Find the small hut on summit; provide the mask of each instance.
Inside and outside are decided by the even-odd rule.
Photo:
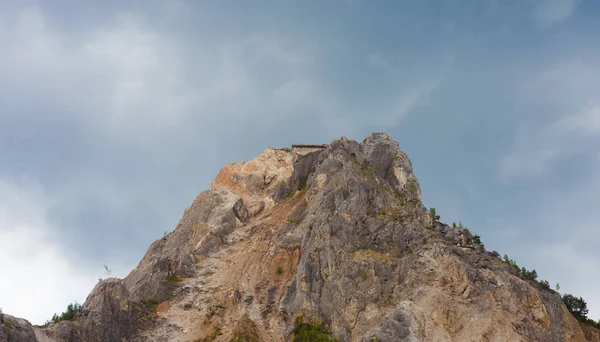
[[[291,151],[298,154],[302,155],[306,155],[310,153],[324,149],[328,147],[328,145],[326,144],[292,144],[292,146]]]

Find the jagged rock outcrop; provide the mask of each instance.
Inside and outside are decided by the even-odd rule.
[[[35,333],[33,327],[27,320],[15,317],[10,315],[4,314],[0,312],[0,342],[27,342],[36,341]]]
[[[334,141],[325,149],[302,156],[283,150],[268,149],[252,161],[229,164],[217,176],[210,190],[202,192],[187,209],[174,231],[153,243],[137,267],[124,280],[108,279],[97,285],[84,304],[81,316],[75,322],[64,322],[37,329],[37,335],[55,341],[231,341],[237,338],[253,341],[289,341],[291,337],[295,318],[301,314],[305,320],[323,322],[340,341],[600,341],[598,330],[578,324],[563,304],[558,293],[522,279],[493,252],[487,252],[467,230],[450,227],[431,217],[421,202],[421,190],[409,159],[389,135],[375,132],[360,143],[344,138]]]

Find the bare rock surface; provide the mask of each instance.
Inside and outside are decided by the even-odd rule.
[[[27,342],[36,341],[34,329],[32,325],[27,320],[20,318],[15,317],[7,314],[0,313],[0,342]]]
[[[285,150],[267,149],[252,161],[228,164],[218,175],[209,190],[202,192],[186,210],[176,228],[165,237],[154,242],[136,268],[124,279],[107,279],[97,285],[83,305],[83,311],[76,320],[35,328],[36,341],[236,341],[290,341],[295,318],[301,315],[308,321],[322,322],[339,341],[600,341],[599,330],[578,323],[563,304],[558,293],[522,279],[494,253],[486,251],[467,230],[449,227],[431,216],[421,202],[421,190],[408,156],[400,150],[397,142],[385,133],[373,133],[361,143],[344,138],[332,142],[327,148],[302,156]],[[0,342],[7,333],[0,329]]]

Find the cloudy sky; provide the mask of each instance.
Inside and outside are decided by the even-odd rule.
[[[0,306],[4,311],[41,324],[72,301],[82,302],[108,266],[120,278],[137,265],[150,243],[175,227],[184,210],[227,162],[251,159],[267,147],[284,147],[297,142],[326,143],[343,136],[359,140],[375,130],[389,132],[410,156],[422,187],[425,206],[434,206],[445,222],[460,221],[480,235],[488,248],[506,254],[566,291],[587,299],[591,318],[600,319],[599,229],[600,161],[600,2],[590,0],[390,1],[342,0],[316,1],[0,1],[0,275]]]

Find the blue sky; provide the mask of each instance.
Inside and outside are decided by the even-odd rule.
[[[587,300],[591,318],[600,318],[598,233],[600,176],[600,49],[598,42],[600,3],[591,0],[467,1],[394,1],[334,0],[326,1],[106,1],[101,4],[76,1],[24,1],[0,3],[0,270],[0,305],[5,311],[41,323],[76,299],[81,303],[109,265],[115,275],[123,277],[137,264],[151,242],[173,228],[195,196],[207,187],[227,162],[251,159],[269,146],[279,147],[301,142],[326,143],[343,136],[360,140],[373,131],[389,132],[411,158],[422,188],[424,205],[436,207],[443,221],[461,221],[481,236],[486,246],[537,270],[541,278]]]

